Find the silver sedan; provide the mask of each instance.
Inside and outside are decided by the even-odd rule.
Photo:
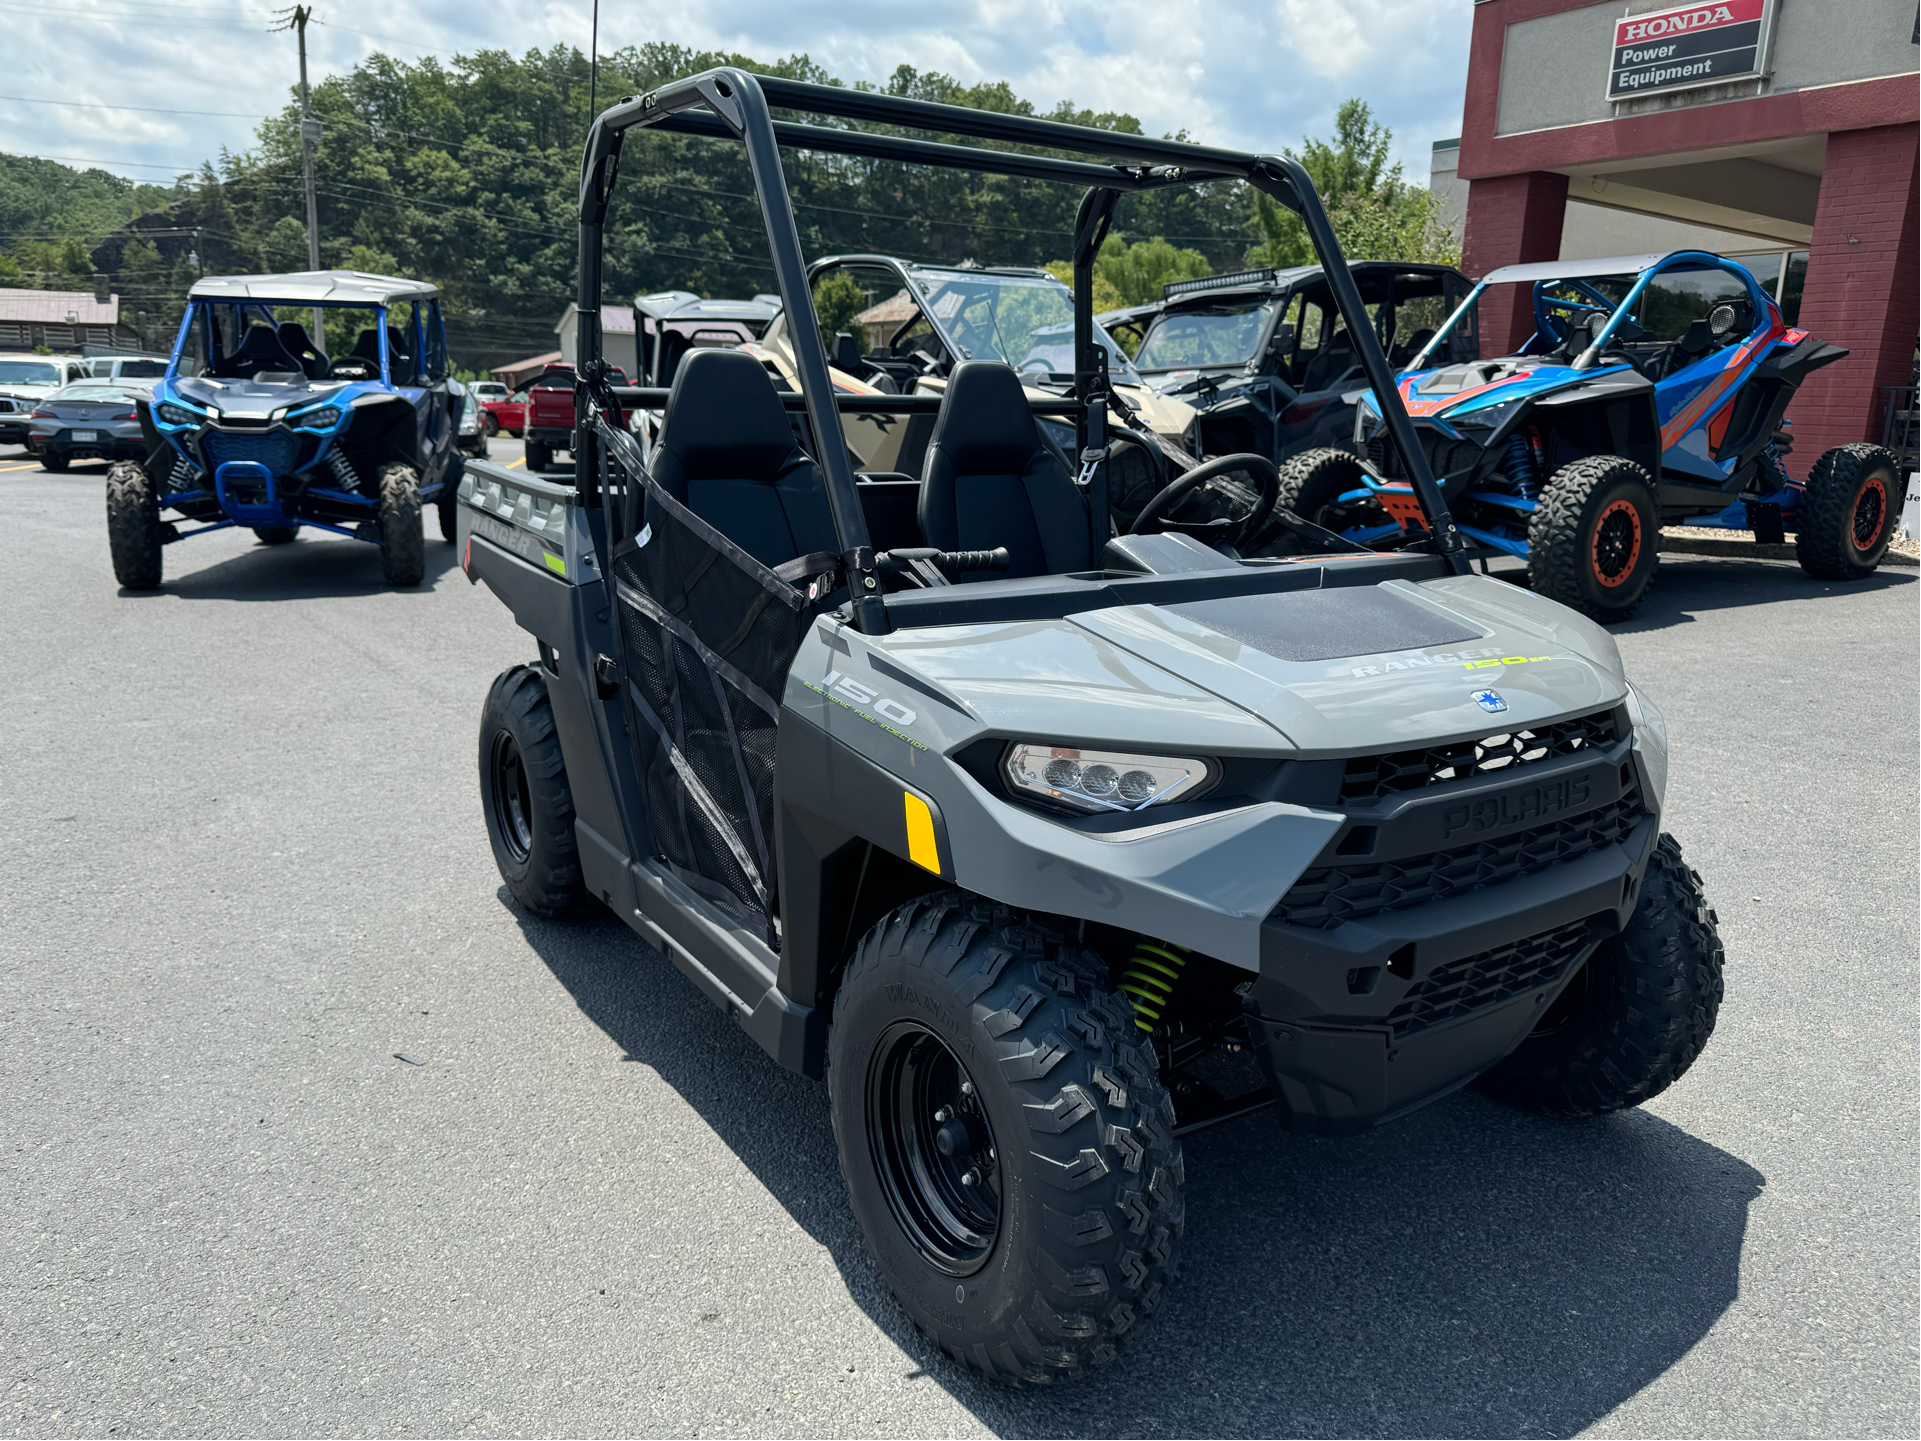
[[[29,419],[27,446],[48,471],[64,471],[76,460],[141,459],[149,449],[136,411],[137,401],[150,398],[150,389],[125,381],[95,381],[70,384],[38,403]]]

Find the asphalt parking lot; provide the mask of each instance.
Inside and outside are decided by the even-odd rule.
[[[7,763],[0,766],[1,1231],[0,1431],[9,1434],[1598,1435],[1916,1435],[1917,572],[1891,568],[1854,587],[1812,582],[1790,563],[1672,558],[1621,643],[1638,683],[1666,710],[1675,746],[1668,819],[1718,908],[1729,961],[1720,1030],[1694,1071],[1644,1110],[1589,1124],[1547,1123],[1465,1093],[1355,1141],[1303,1140],[1258,1116],[1191,1137],[1185,1274],[1139,1352],[1080,1390],[1015,1396],[967,1379],[930,1350],[877,1285],[845,1207],[823,1088],[788,1075],[611,917],[546,923],[517,912],[498,883],[476,800],[474,732],[488,680],[532,645],[430,530],[426,585],[387,592],[373,547],[312,535],[271,551],[236,531],[170,547],[160,593],[119,594],[108,565],[99,465],[56,476],[0,453],[0,617],[5,617]]]

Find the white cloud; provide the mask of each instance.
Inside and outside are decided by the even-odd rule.
[[[1270,151],[1331,129],[1334,107],[1349,94],[1363,96],[1396,132],[1396,149],[1413,178],[1425,177],[1430,142],[1458,133],[1472,0],[954,0],[938,7],[885,0],[603,0],[599,26],[603,50],[658,39],[773,58],[801,51],[844,79],[882,80],[900,63],[951,73],[966,82],[1002,78],[1042,106],[1067,97],[1084,106],[1135,113],[1152,134],[1185,129],[1201,141]],[[128,108],[61,107],[0,98],[6,150],[94,159],[121,174],[157,179],[253,141],[247,118],[157,114],[155,109],[228,111],[257,116],[284,105],[297,74],[293,36],[266,33],[278,0],[43,0],[35,6],[2,0],[12,62],[0,95]],[[341,71],[379,48],[404,57],[587,42],[590,8],[586,0],[420,0],[408,7],[319,2],[309,41],[314,78]]]

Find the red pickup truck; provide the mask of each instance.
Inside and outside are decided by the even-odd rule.
[[[549,365],[528,387],[525,417],[525,465],[529,472],[542,473],[551,466],[556,451],[571,451],[573,443],[575,370],[570,364]],[[630,383],[621,367],[612,367],[612,384],[623,387]],[[615,423],[625,428],[630,417],[624,410]]]

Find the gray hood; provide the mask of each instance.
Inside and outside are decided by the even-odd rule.
[[[947,704],[919,708],[939,750],[989,732],[1085,745],[1212,754],[1286,753],[1308,757],[1360,753],[1471,737],[1616,705],[1627,695],[1617,648],[1608,632],[1570,611],[1505,582],[1470,575],[1427,582],[1302,591],[1177,605],[1136,605],[1086,612],[1066,620],[909,630],[869,640],[907,687]],[[1507,709],[1495,713],[1476,696],[1490,689]]]

